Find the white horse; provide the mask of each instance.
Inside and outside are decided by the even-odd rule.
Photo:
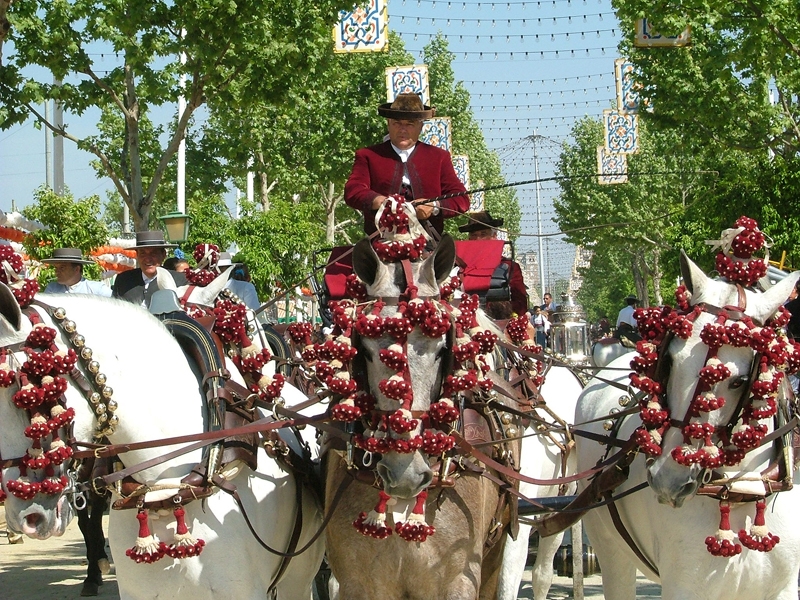
[[[551,480],[577,473],[577,457],[573,447],[565,456],[566,462],[562,464],[562,448],[570,444],[565,434],[557,432],[545,434],[537,430],[537,423],[533,422],[523,432],[521,455],[521,475],[541,480]],[[583,388],[578,378],[567,367],[555,366],[547,370],[540,394],[552,412],[567,423],[572,417],[580,394]],[[516,541],[507,538],[497,596],[499,600],[516,600],[528,557],[529,538],[532,526],[529,522],[521,521]],[[540,537],[536,560],[532,572],[533,597],[537,600],[546,599],[553,577],[553,559],[565,535],[561,533],[546,537]],[[520,493],[532,499],[559,496],[559,485],[546,486],[520,482]],[[561,426],[552,417],[540,410],[536,413],[557,428]],[[573,482],[566,487],[565,494],[573,494],[576,486]]]
[[[637,456],[630,466],[630,478],[613,493],[619,494],[646,480],[651,486],[615,502],[622,522],[650,567],[640,560],[615,527],[606,506],[590,510],[584,517],[587,533],[602,566],[604,595],[609,600],[634,600],[636,568],[662,585],[662,597],[667,600],[711,600],[796,599],[800,551],[800,492],[796,489],[766,496],[766,527],[781,539],[771,552],[760,552],[746,548],[730,559],[711,555],[703,540],[735,539],[732,534],[749,528],[755,503],[730,503],[730,528],[727,532],[720,514],[724,509],[713,499],[695,495],[701,485],[709,480],[722,481],[741,476],[742,480],[729,485],[732,491],[750,492],[752,498],[765,493],[760,474],[773,456],[770,445],[750,451],[738,465],[709,469],[697,463],[685,466],[673,459],[673,449],[692,453],[691,447],[680,448],[684,441],[681,423],[695,397],[699,371],[707,363],[708,348],[698,337],[704,326],[717,320],[715,307],[741,306],[754,323],[764,323],[782,304],[798,277],[796,272],[763,294],[745,291],[743,303],[736,286],[721,280],[710,280],[683,254],[680,267],[697,316],[687,340],[676,335],[668,344],[666,357],[670,370],[661,402],[674,420],[660,441],[655,433],[649,437],[662,449],[659,457]],[[748,393],[755,350],[723,344],[717,356],[730,375],[713,385],[707,394],[725,399],[724,406],[699,414],[712,425],[725,425],[733,416],[741,395]],[[579,400],[575,419],[576,427],[606,435],[602,422],[620,409],[619,400],[626,393],[598,380],[590,383]],[[579,470],[592,468],[605,454],[604,445],[578,437]],[[624,420],[615,437],[626,441],[643,422],[635,415]],[[618,371],[604,370],[598,376],[627,385],[629,378]],[[630,356],[615,360],[610,367],[621,367],[630,363]],[[713,447],[695,448],[696,452],[714,456]],[[593,425],[579,424],[599,418]]]
[[[601,368],[605,368],[613,361],[620,357],[628,354],[634,352],[634,348],[630,348],[624,345],[616,338],[601,338],[592,344],[591,351],[592,364],[596,367]]]
[[[210,497],[185,504],[185,520],[191,534],[206,543],[201,555],[191,558],[165,558],[151,564],[138,564],[126,556],[126,550],[135,546],[139,524],[136,510],[111,510],[108,539],[114,556],[121,598],[154,598],[162,595],[193,600],[217,598],[222,594],[235,598],[263,598],[274,588],[278,598],[307,600],[325,546],[321,538],[306,552],[292,559],[283,571],[281,558],[263,549],[255,539],[233,497],[218,490]],[[90,350],[116,405],[114,413],[120,422],[109,438],[113,445],[203,432],[205,418],[198,383],[177,342],[157,319],[141,308],[122,301],[97,297],[40,295],[36,298],[54,307],[63,307]],[[235,485],[247,514],[258,536],[272,547],[284,551],[290,543],[297,512],[302,510],[303,526],[297,546],[304,546],[321,525],[320,509],[310,493],[304,493],[298,507],[295,477],[259,447],[257,471],[243,465],[228,472],[229,483]],[[10,528],[38,539],[62,535],[74,513],[66,496],[38,494],[31,500],[22,500],[8,492],[6,513]],[[30,424],[29,415],[11,402],[16,386],[0,388],[0,454],[6,459],[24,456],[31,443],[22,433]],[[136,481],[167,488],[162,497],[171,498],[177,483],[202,459],[199,449],[134,474]],[[0,346],[5,348],[25,341],[32,328],[7,287],[0,285]],[[74,437],[80,441],[91,441],[97,422],[91,405],[69,378],[69,386],[65,394],[67,406],[75,410]],[[177,524],[169,510],[165,516],[151,511],[149,522],[151,534],[169,545]],[[176,449],[172,447],[137,450],[119,456],[126,466],[134,465]],[[74,347],[73,335],[61,330],[56,339],[60,349]],[[21,475],[17,466],[3,470],[3,488]],[[49,311],[35,308],[45,326],[55,327]],[[17,351],[16,370],[26,357]],[[153,491],[146,498],[149,502],[159,491]],[[83,370],[87,377],[96,378],[96,374]]]

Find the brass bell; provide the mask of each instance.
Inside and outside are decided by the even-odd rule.
[[[613,429],[615,422],[614,420],[607,420],[603,422],[603,429],[607,431],[609,431]]]
[[[107,399],[111,398],[113,394],[113,388],[112,388],[108,386],[104,386],[102,392],[103,397]]]
[[[500,421],[505,425],[507,425],[511,423],[513,419],[512,415],[508,413],[503,413],[500,417]]]
[[[101,403],[95,406],[95,413],[98,415],[103,415],[105,414],[107,409],[105,404]]]
[[[625,395],[619,397],[618,402],[620,406],[627,406],[630,401],[631,400],[629,396]]]
[[[97,373],[95,376],[95,382],[99,385],[104,385],[106,382],[107,378],[105,374],[101,373]]]
[[[70,333],[74,333],[76,330],[76,325],[74,321],[70,320],[65,320],[63,323],[63,327],[66,332]]]
[[[116,415],[111,415],[108,420],[108,425],[111,427],[116,428],[119,424],[119,417]]]
[[[506,429],[505,434],[506,432],[506,437],[511,438],[517,437],[518,435],[518,431],[516,427],[512,426],[511,426]]]
[[[99,372],[100,366],[98,361],[96,361],[92,360],[92,361],[88,363],[87,367],[90,372],[95,374]]]
[[[63,320],[66,316],[66,312],[64,308],[62,307],[57,307],[53,312],[53,317],[58,320]]]
[[[93,352],[91,348],[89,347],[84,346],[81,350],[81,357],[85,360],[89,360],[92,358]]]
[[[97,392],[92,392],[89,397],[90,402],[94,405],[98,404],[101,400],[102,399],[101,395]]]
[[[77,333],[72,336],[71,341],[74,346],[78,348],[80,348],[84,346],[85,342],[85,337],[82,335]]]
[[[114,412],[117,410],[118,406],[118,402],[112,399],[107,402],[107,408],[109,412]]]

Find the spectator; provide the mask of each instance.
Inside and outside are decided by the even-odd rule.
[[[533,315],[531,318],[531,322],[535,330],[535,343],[543,348],[546,347],[547,338],[550,328],[550,322],[545,313],[540,306],[535,306]]]
[[[56,274],[56,281],[49,282],[43,293],[93,294],[108,297],[112,295],[111,288],[102,282],[87,280],[83,275],[83,266],[93,262],[84,258],[80,249],[74,248],[59,248],[54,250],[52,257],[42,260],[42,262],[53,266]]]
[[[468,210],[470,201],[465,189],[455,172],[449,152],[419,141],[424,119],[428,119],[435,115],[435,109],[424,105],[416,93],[398,94],[394,102],[381,105],[378,109],[379,115],[387,118],[389,140],[377,145],[360,149],[356,153],[353,168],[345,186],[344,197],[347,205],[364,213],[364,231],[370,235],[376,230],[375,219],[376,213],[389,195],[398,194],[415,203],[417,216],[421,223],[427,223],[441,236],[445,218],[452,218]],[[427,200],[452,193],[461,193],[454,197],[431,203]]]
[[[543,303],[540,308],[544,311],[548,311],[552,314],[556,309],[556,305],[553,300],[552,296],[549,292],[545,292],[543,296]]]
[[[631,342],[635,343],[641,339],[638,333],[637,324],[636,320],[634,316],[634,311],[639,301],[635,295],[630,295],[625,298],[626,306],[619,312],[616,323],[617,338],[626,338]]]
[[[179,273],[183,273],[190,268],[190,263],[185,259],[174,256],[169,258],[164,261],[163,266],[166,270],[174,271]]]
[[[245,264],[239,263],[233,264],[229,253],[223,252],[219,255],[217,266],[221,272],[225,269],[234,268],[225,287],[237,295],[248,308],[255,311],[261,307],[256,288],[250,280],[249,272]]]
[[[136,244],[134,248],[137,255],[138,268],[120,273],[116,278],[112,290],[113,296],[148,308],[153,293],[159,289],[158,277],[170,277],[176,286],[186,285],[187,281],[184,275],[175,271],[169,271],[160,266],[166,258],[167,248],[173,248],[177,245],[168,243],[164,240],[163,231],[142,231],[136,233]]]

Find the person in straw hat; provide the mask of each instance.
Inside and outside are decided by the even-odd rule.
[[[389,195],[398,194],[415,203],[417,217],[422,222],[427,222],[440,236],[444,226],[443,220],[462,214],[468,210],[470,201],[465,188],[456,174],[450,153],[444,150],[419,141],[424,119],[429,119],[435,115],[435,109],[423,104],[419,96],[414,93],[398,94],[394,102],[380,105],[378,114],[387,118],[389,139],[380,144],[360,149],[356,153],[353,168],[345,187],[344,196],[347,205],[364,213],[364,230],[368,235],[376,231],[375,220],[376,212]],[[460,194],[444,200],[428,203],[429,199],[453,193]]]
[[[88,280],[83,275],[83,266],[93,262],[84,258],[79,248],[56,248],[51,257],[42,260],[43,263],[54,266],[56,281],[49,282],[43,293],[54,294],[58,293],[81,294],[91,294],[110,297],[112,293],[110,287],[101,282]]]
[[[171,277],[177,287],[188,284],[185,274],[165,269],[158,270],[166,259],[167,248],[174,248],[178,245],[166,242],[162,231],[141,231],[136,233],[136,244],[133,248],[137,255],[138,268],[123,272],[117,275],[112,289],[113,297],[122,299],[148,308],[152,294],[160,288],[157,277]]]

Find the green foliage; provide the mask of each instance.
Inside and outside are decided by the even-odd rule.
[[[82,115],[90,109],[104,110],[104,122],[96,135],[81,139],[64,130],[61,134],[97,156],[98,175],[111,177],[121,198],[129,205],[136,229],[148,229],[157,191],[194,112],[211,97],[218,105],[243,107],[256,100],[277,106],[292,102],[292,85],[300,72],[312,78],[319,65],[332,59],[330,32],[337,10],[351,8],[351,2],[343,0],[276,0],[266,5],[258,0],[132,0],[128,2],[83,0],[33,0],[13,3],[8,14],[12,27],[8,38],[13,48],[0,71],[1,130],[21,122],[34,114],[39,121],[44,121],[34,107],[46,99],[58,99],[69,113]],[[172,108],[180,90],[180,75],[186,75],[185,94],[187,105],[181,120],[157,119],[156,115],[175,115]],[[112,48],[108,53],[97,53],[96,48]],[[53,78],[63,79],[63,85],[53,85]]]
[[[232,235],[240,249],[235,258],[247,265],[262,302],[271,298],[280,291],[286,290],[288,286],[306,285],[305,281],[311,271],[311,256],[313,251],[324,246],[324,226],[314,219],[314,207],[311,203],[276,200],[268,212],[264,212],[255,206],[244,206],[241,218],[232,222]]]
[[[727,1],[683,0],[678,3],[666,0],[612,0],[625,34],[620,49],[637,67],[642,96],[654,110],[643,115],[664,127],[678,127],[700,140],[719,143],[725,147],[750,150],[770,148],[774,153],[790,157],[800,149],[800,131],[796,125],[800,116],[796,99],[800,89],[800,46],[797,35],[800,17],[796,0],[755,0],[744,3]],[[655,28],[664,33],[677,33],[691,26],[692,45],[684,48],[635,49],[633,45],[636,18],[651,17]],[[775,91],[775,104],[770,102],[769,89]]]
[[[80,248],[85,256],[92,250],[107,243],[109,236],[108,228],[97,219],[100,212],[100,199],[97,195],[75,200],[68,191],[63,195],[58,195],[48,188],[42,186],[35,191],[33,202],[21,211],[26,218],[42,223],[46,228],[32,233],[24,243],[25,252],[32,258],[39,261],[51,257],[55,248],[70,247]],[[40,272],[38,279],[42,288],[50,280],[54,279],[53,268],[44,266]],[[90,279],[100,279],[101,269],[96,265],[85,265],[83,274]]]

